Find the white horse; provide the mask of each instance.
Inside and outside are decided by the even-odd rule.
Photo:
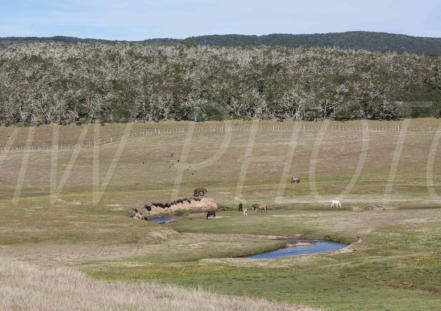
[[[243,212],[243,216],[247,216],[248,215],[247,212],[247,208],[243,208],[242,210]]]
[[[341,204],[340,200],[332,200],[331,203],[331,208],[341,208]]]

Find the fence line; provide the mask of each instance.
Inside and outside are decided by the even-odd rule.
[[[135,133],[131,133],[128,137],[145,137],[174,135],[186,135],[186,127],[182,128],[151,128],[142,130]],[[222,135],[229,131],[237,133],[246,133],[250,131],[251,126],[227,127],[220,126],[200,127],[196,127],[193,132],[197,135],[201,135],[209,133],[210,135],[217,134]],[[361,135],[362,131],[362,126],[328,125],[327,132],[337,133],[350,131],[353,135]],[[116,137],[104,138],[94,140],[90,140],[81,144],[81,148],[90,148],[94,146],[98,146],[112,143],[120,140],[121,136]],[[280,125],[259,125],[259,131],[279,133],[292,133],[292,127]],[[401,125],[394,126],[377,126],[369,127],[369,132],[376,133],[398,134],[401,130]],[[11,147],[9,151],[53,151],[54,145],[43,145],[41,146],[33,146],[27,147],[23,146]],[[419,134],[434,135],[438,128],[432,127],[408,127],[408,133],[412,132]],[[306,133],[313,133],[319,131],[323,127],[319,125],[302,125],[299,131]],[[58,150],[69,150],[74,148],[78,144],[60,144],[56,146]],[[2,151],[7,147],[1,146],[0,151]]]

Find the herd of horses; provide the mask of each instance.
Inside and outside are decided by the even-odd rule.
[[[254,204],[250,207],[252,207],[254,211],[267,212],[268,208],[269,207],[265,204]],[[203,196],[208,192],[207,189],[203,188],[196,188],[194,191],[194,195],[195,197],[199,196]],[[238,207],[238,211],[243,213],[243,217],[248,215],[248,208],[244,207],[242,203],[240,203]],[[340,200],[333,200],[332,199],[330,208],[340,208],[342,207],[341,202]],[[206,220],[217,217],[216,216],[216,212],[214,211],[208,211],[206,215]],[[300,183],[300,178],[292,175],[291,180],[291,184],[296,183]]]
[[[250,207],[252,207],[254,211],[267,212],[269,207],[265,204],[255,204]],[[208,191],[207,189],[203,188],[196,188],[194,191],[194,195],[195,197],[204,196]],[[243,213],[244,217],[248,215],[248,209],[244,207],[242,203],[240,203],[238,207],[238,211]],[[214,211],[208,211],[206,215],[206,220],[217,217],[216,216],[216,212]],[[292,176],[291,179],[291,184],[296,183],[300,183],[300,178],[296,177],[297,176]]]
[[[268,208],[266,204],[253,204],[252,207],[254,211],[267,212]],[[244,216],[248,216],[248,210],[245,206],[244,208],[242,203],[240,203],[238,207],[238,211],[243,213]],[[216,218],[216,212],[213,210],[209,210],[211,211],[207,211],[206,217],[207,221],[209,219]]]
[[[253,204],[252,207],[254,211],[258,210],[258,211],[267,213],[268,207],[266,204]],[[238,211],[243,213],[243,217],[248,215],[248,210],[245,206],[244,208],[242,203],[240,203],[238,207]],[[331,203],[331,208],[341,208],[341,201],[339,200],[332,200]],[[213,209],[213,211],[208,211],[206,215],[207,220],[211,218],[216,218],[216,213]]]
[[[183,200],[179,200],[169,203],[162,204],[160,203],[154,203],[150,205],[146,205],[145,207],[148,211],[152,211],[151,210],[152,205],[159,207],[166,208],[178,203],[183,203],[179,201],[184,201],[186,200],[190,202],[190,199],[183,199]],[[205,188],[196,188],[193,193],[194,197],[199,200],[201,199],[199,198],[205,196],[209,191]],[[265,204],[254,204],[251,206],[253,209],[253,211],[258,211],[266,213],[268,210],[268,206]],[[244,217],[248,215],[248,210],[241,202],[238,207],[238,211],[243,213]],[[331,200],[331,208],[341,208],[341,204],[340,200]],[[207,220],[216,217],[216,213],[213,209],[207,212],[206,217]],[[300,183],[300,178],[292,175],[291,180],[291,184],[296,183]],[[138,214],[136,210],[135,215]]]
[[[254,211],[267,212],[269,207],[265,204],[254,204],[250,207],[252,207]],[[194,196],[197,197],[203,196],[209,191],[205,188],[196,188],[194,191]],[[248,208],[244,207],[242,203],[240,203],[238,207],[238,211],[243,213],[243,217],[248,215]],[[331,208],[342,208],[340,200],[332,200],[331,203]],[[216,217],[216,213],[213,209],[213,211],[208,211],[206,215],[206,220]],[[300,183],[300,178],[295,176],[291,176],[291,184],[296,183]]]

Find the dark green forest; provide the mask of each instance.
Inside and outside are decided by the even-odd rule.
[[[334,48],[293,48],[270,46],[245,46],[235,47],[196,45],[190,41],[168,44],[99,42],[95,41],[62,42],[41,42],[10,44],[0,50],[0,124],[14,124],[81,123],[89,120],[103,122],[125,122],[131,120],[157,121],[164,120],[211,120],[260,118],[264,119],[317,120],[326,118],[339,120],[366,119],[390,120],[405,117],[440,116],[441,90],[441,56],[391,52],[375,52]]]
[[[184,39],[173,39],[167,38],[149,39],[141,42],[158,45],[166,45],[183,43],[201,45],[228,46],[258,46],[262,45],[288,47],[294,48],[303,47],[337,47],[343,49],[350,49],[385,52],[389,51],[414,53],[418,54],[441,55],[441,38],[437,38],[417,37],[404,35],[374,32],[353,31],[355,32],[295,35],[289,34],[274,34],[258,36],[252,35],[212,35],[191,37]],[[117,43],[117,41],[90,39],[82,39],[73,37],[58,36],[54,37],[43,38],[33,37],[20,37],[0,38],[0,47],[6,47],[11,44],[23,43],[48,42],[75,43],[90,43],[94,42],[98,43],[109,44]]]
[[[441,38],[426,38],[384,33],[368,32],[347,32],[345,33],[311,34],[302,35],[280,34],[275,34],[259,36],[235,35],[218,35],[193,37],[186,39],[199,45],[234,46],[243,46],[248,45],[257,46],[261,45],[272,46],[281,46],[294,48],[301,47],[337,47],[343,49],[348,49],[387,52],[390,51],[434,55],[441,55]]]

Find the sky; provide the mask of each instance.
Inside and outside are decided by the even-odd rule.
[[[257,35],[277,33],[303,34],[354,31],[370,31],[394,33],[430,37],[441,37],[441,0],[371,0],[367,1],[343,0],[219,0],[34,0],[0,0],[0,37],[13,36],[37,36],[42,37],[59,35],[89,38],[120,40],[142,40],[152,38],[185,38],[191,36],[217,34],[252,34]]]

